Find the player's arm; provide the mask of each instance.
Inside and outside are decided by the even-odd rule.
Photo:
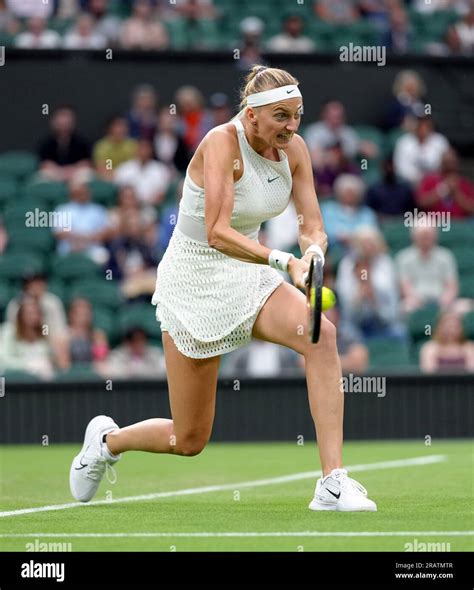
[[[298,218],[298,223],[299,231],[298,240],[302,255],[311,244],[318,244],[325,254],[327,247],[327,236],[325,232],[322,217],[317,198],[314,185],[312,166],[309,151],[303,139],[296,134],[293,139],[295,143],[295,157],[297,164],[293,174],[293,186],[292,193]],[[313,253],[308,253],[308,263]]]
[[[247,262],[259,264],[267,264],[271,250],[255,241],[248,238],[231,227],[231,219],[234,203],[234,182],[233,178],[234,162],[236,150],[235,141],[229,133],[219,129],[210,132],[205,141],[203,158],[204,168],[205,208],[205,219],[208,242],[210,246],[231,257]]]

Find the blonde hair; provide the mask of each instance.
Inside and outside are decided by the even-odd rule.
[[[240,93],[240,111],[233,119],[240,117],[247,106],[247,97],[252,94],[288,85],[299,85],[299,81],[288,72],[281,69],[268,67],[260,65],[254,65],[246,77],[245,81]]]

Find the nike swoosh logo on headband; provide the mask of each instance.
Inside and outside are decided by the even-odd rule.
[[[292,91],[293,93],[295,89],[288,91],[285,92],[288,94],[292,93]]]

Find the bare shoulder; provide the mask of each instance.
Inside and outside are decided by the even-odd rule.
[[[232,148],[238,146],[237,134],[235,126],[231,123],[226,123],[213,128],[206,134],[200,145],[205,149],[210,145],[214,146],[218,145],[219,146]]]

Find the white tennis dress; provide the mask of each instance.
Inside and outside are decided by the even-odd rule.
[[[205,358],[227,353],[248,343],[251,339],[252,328],[258,314],[268,297],[283,281],[282,275],[267,265],[244,262],[228,256],[208,245],[205,223],[205,190],[198,186],[187,173],[185,179],[177,223],[168,247],[157,269],[156,289],[152,299],[162,331],[168,331],[179,351],[191,358]],[[280,161],[273,161],[263,157],[251,148],[246,138],[242,122],[237,119],[232,121],[236,127],[244,170],[243,175],[234,185],[234,206],[231,219],[231,227],[253,240],[258,241],[258,233],[262,222],[278,215],[288,206],[292,185],[292,178],[287,155],[283,150],[279,150]]]

